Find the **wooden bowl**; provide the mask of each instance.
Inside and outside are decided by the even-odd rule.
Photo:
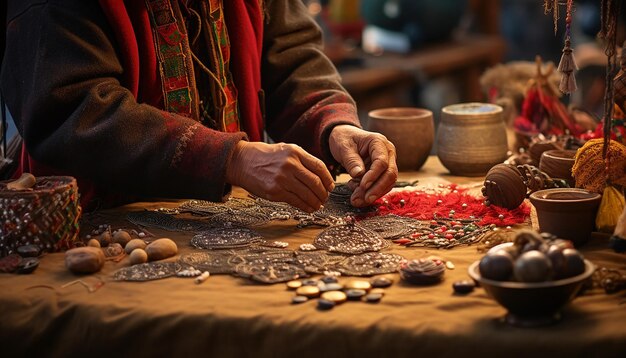
[[[576,154],[576,150],[560,150],[549,150],[542,153],[539,165],[539,169],[547,174],[551,177],[557,179],[563,179],[568,183],[570,187],[575,187],[575,182],[572,173],[572,168],[575,162],[574,158]]]

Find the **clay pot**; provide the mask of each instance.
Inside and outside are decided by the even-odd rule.
[[[437,154],[441,162],[453,175],[468,176],[481,176],[486,174],[491,167],[504,161],[507,157],[507,137],[504,122],[502,118],[502,107],[493,104],[479,103],[466,103],[447,106],[442,109],[442,115],[437,134]]]
[[[540,161],[539,169],[555,179],[563,179],[568,183],[570,187],[575,187],[575,182],[572,173],[572,168],[575,162],[574,158],[576,154],[576,150],[549,150],[542,153]]]
[[[382,134],[395,145],[397,154],[397,163],[399,171],[417,171],[422,167],[430,154],[434,140],[434,125],[432,112],[426,109],[407,107],[398,107],[394,108],[387,108],[374,110],[369,112],[368,130]]]
[[[595,219],[597,211],[601,198],[600,194],[591,192],[583,189],[569,188],[557,188],[536,191],[530,195],[530,201],[536,210],[540,229],[543,232],[548,232],[560,238],[570,240],[577,247],[587,242],[594,227]]]

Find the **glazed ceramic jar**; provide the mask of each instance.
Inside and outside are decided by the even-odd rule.
[[[431,111],[425,109],[408,107],[396,107],[373,110],[368,113],[368,130],[380,133],[386,136],[396,147],[398,169],[401,171],[417,171],[422,167],[430,154],[434,140],[434,128],[433,115]]]
[[[507,157],[507,139],[505,126],[502,116],[502,107],[493,104],[479,103],[465,103],[447,106],[442,109],[441,121],[437,133],[437,154],[441,162],[453,175],[468,176],[481,176],[486,174],[491,167],[504,161]]]

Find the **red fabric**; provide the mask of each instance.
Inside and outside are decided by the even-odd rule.
[[[449,218],[450,211],[454,209],[454,220],[469,219],[471,215],[478,220],[478,225],[487,225],[494,224],[498,226],[508,226],[526,222],[530,214],[530,207],[526,202],[514,210],[510,210],[492,205],[485,207],[483,198],[476,197],[468,194],[466,189],[461,189],[452,184],[449,190],[438,193],[431,193],[419,190],[413,191],[396,191],[388,194],[375,203],[380,206],[377,215],[393,214],[410,217],[421,220],[432,220],[438,218]],[[405,200],[402,205],[400,200]]]
[[[569,114],[565,106],[560,102],[558,98],[546,93],[539,86],[533,86],[527,92],[522,107],[521,115],[514,120],[514,128],[519,132],[527,135],[531,135],[540,133],[550,135],[559,135],[564,134],[566,129],[571,134],[575,136],[581,135],[583,131],[580,127]]]
[[[259,92],[261,88],[261,62],[263,31],[263,24],[262,11],[258,0],[229,0],[223,2],[224,15],[231,45],[231,59],[230,64],[234,82],[237,89],[241,124],[251,141],[258,141],[262,140],[263,121],[259,99]]]

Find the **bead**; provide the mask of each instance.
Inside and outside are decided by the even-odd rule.
[[[475,285],[473,281],[467,280],[462,280],[460,281],[455,281],[452,285],[453,289],[456,294],[467,294],[473,291],[475,287]]]

